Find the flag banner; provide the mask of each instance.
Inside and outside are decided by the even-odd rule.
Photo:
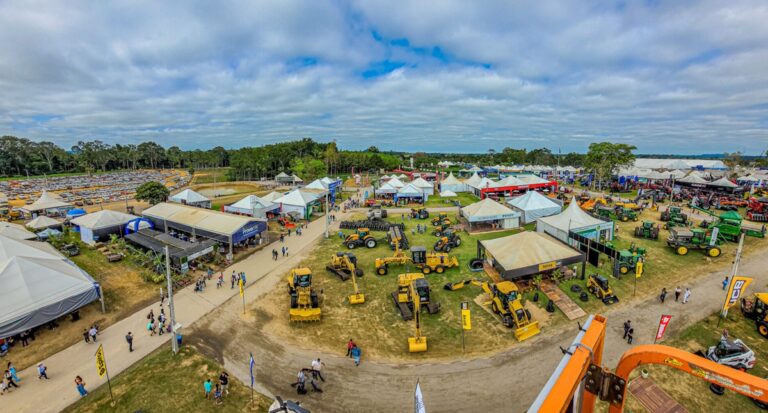
[[[106,373],[107,369],[106,364],[103,348],[101,344],[100,344],[98,349],[95,355],[96,357],[96,365],[97,371],[100,377],[104,377]]]
[[[417,383],[414,398],[414,413],[426,413],[426,411],[423,400],[423,395],[420,387],[420,383],[418,381]]]
[[[251,354],[250,352],[249,366],[251,385],[252,389],[253,388],[255,381],[254,373],[253,371],[255,363],[252,352]]]
[[[727,310],[738,302],[740,297],[743,295],[743,291],[746,289],[753,279],[748,277],[738,276],[734,276],[731,281],[728,289],[727,298],[725,302],[723,310],[725,311]]]
[[[671,315],[662,315],[660,321],[657,332],[656,336],[656,340],[658,340],[662,339],[665,332],[672,317]]]

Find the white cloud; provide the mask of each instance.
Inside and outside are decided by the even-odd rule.
[[[605,139],[633,142],[644,152],[720,152],[734,150],[763,151],[768,144],[768,24],[768,6],[759,0],[727,2],[629,2],[621,8],[615,2],[416,2],[368,1],[351,3],[278,1],[211,3],[177,2],[112,3],[7,1],[0,4],[0,124],[0,133],[53,140],[65,146],[88,137],[117,143],[153,139],[163,144],[196,147],[253,145],[310,135],[319,140],[337,139],[343,147],[363,148],[373,144],[386,149],[485,151],[487,146],[561,147],[565,150],[584,150],[590,141]],[[364,78],[362,72],[397,61],[404,65],[380,77]],[[409,47],[388,44],[395,39],[408,39]],[[384,38],[377,42],[372,31]]]

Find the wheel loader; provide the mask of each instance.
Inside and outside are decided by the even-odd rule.
[[[445,284],[444,289],[451,291],[455,291],[461,289],[469,284],[481,287],[484,292],[488,294],[491,299],[491,310],[500,317],[503,325],[508,328],[515,328],[514,332],[515,336],[518,341],[523,341],[532,337],[540,333],[539,322],[533,320],[529,311],[523,307],[521,300],[522,296],[519,291],[516,284],[511,281],[502,281],[496,284],[486,281],[482,281],[473,279],[452,283]]]
[[[450,252],[452,248],[456,248],[460,246],[462,241],[458,234],[450,230],[443,233],[442,236],[438,239],[434,245],[434,251],[439,252]]]
[[[370,230],[367,228],[358,228],[355,232],[349,235],[345,238],[344,243],[348,249],[353,249],[362,246],[369,248],[376,248],[378,241],[370,234]]]
[[[659,229],[653,221],[643,221],[641,225],[636,227],[634,231],[634,236],[638,238],[643,238],[657,240],[659,235]]]
[[[417,208],[411,208],[411,210],[410,214],[412,218],[419,219],[427,219],[429,218],[429,214],[428,210],[424,207],[419,207]]]
[[[432,226],[437,226],[441,224],[445,224],[449,226],[450,226],[452,222],[451,221],[446,212],[439,212],[438,216],[433,218],[431,221]]]
[[[742,298],[741,305],[742,314],[746,317],[755,320],[757,330],[759,334],[765,338],[768,338],[768,293],[756,293],[750,298]]]
[[[292,269],[287,279],[290,298],[289,321],[319,321],[321,317],[321,307],[320,309],[322,290],[319,294],[312,286],[312,274],[309,268],[304,267]]]
[[[344,282],[354,275],[358,277],[364,276],[362,269],[357,268],[357,260],[355,255],[351,253],[338,252],[331,256],[331,261],[326,267],[327,270],[335,274]]]
[[[406,273],[398,275],[397,282],[397,290],[391,294],[395,305],[404,321],[408,321],[414,319],[414,312],[416,308],[420,309],[425,306],[430,314],[434,314],[438,313],[440,309],[440,305],[432,300],[430,287],[428,282],[422,273]],[[414,299],[419,301],[418,308],[414,303]]]
[[[618,297],[613,292],[608,281],[605,277],[595,274],[590,274],[587,281],[587,289],[591,294],[595,295],[598,299],[602,300],[604,304],[609,305],[613,304],[619,301]]]

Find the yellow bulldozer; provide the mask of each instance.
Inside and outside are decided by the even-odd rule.
[[[292,269],[287,278],[290,298],[289,321],[319,321],[321,317],[321,306],[322,290],[319,294],[312,286],[312,274],[310,269],[305,267]]]
[[[423,274],[419,273],[407,273],[403,274],[399,274],[397,280],[397,291],[392,293],[393,300],[403,320],[408,321],[413,319],[415,310],[420,309],[425,306],[430,314],[434,314],[438,313],[440,309],[440,305],[432,300],[430,286]],[[418,300],[418,304],[414,303]]]
[[[500,317],[503,325],[509,328],[515,328],[514,332],[515,336],[518,341],[523,341],[532,337],[540,333],[539,322],[533,320],[529,311],[523,307],[521,300],[521,295],[515,283],[511,281],[502,281],[496,284],[486,281],[482,281],[473,279],[452,283],[448,283],[443,287],[447,290],[454,291],[461,289],[469,284],[481,287],[483,291],[489,295],[491,299],[491,310]]]
[[[378,240],[372,236],[369,228],[358,228],[355,232],[349,235],[345,238],[344,243],[349,249],[353,249],[359,247],[364,246],[368,248],[376,248]]]
[[[427,252],[426,247],[415,246],[411,248],[411,256],[406,255],[398,246],[393,256],[375,259],[375,267],[378,275],[387,275],[389,265],[402,265],[411,263],[422,271],[422,273],[427,274],[434,272],[441,274],[447,269],[460,266],[456,256],[451,256],[446,253],[432,252]]]
[[[357,285],[356,278],[363,276],[363,270],[358,268],[357,267],[357,260],[354,254],[339,252],[331,256],[331,261],[326,267],[327,270],[337,275],[343,282],[351,278],[355,293],[347,297],[351,305],[352,304],[361,304],[365,302],[364,294],[360,292]]]

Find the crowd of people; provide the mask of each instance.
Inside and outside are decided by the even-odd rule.
[[[229,374],[225,371],[220,374],[217,382],[214,384],[212,380],[208,377],[203,383],[205,397],[207,400],[212,399],[216,405],[222,404],[225,396],[229,394]]]

